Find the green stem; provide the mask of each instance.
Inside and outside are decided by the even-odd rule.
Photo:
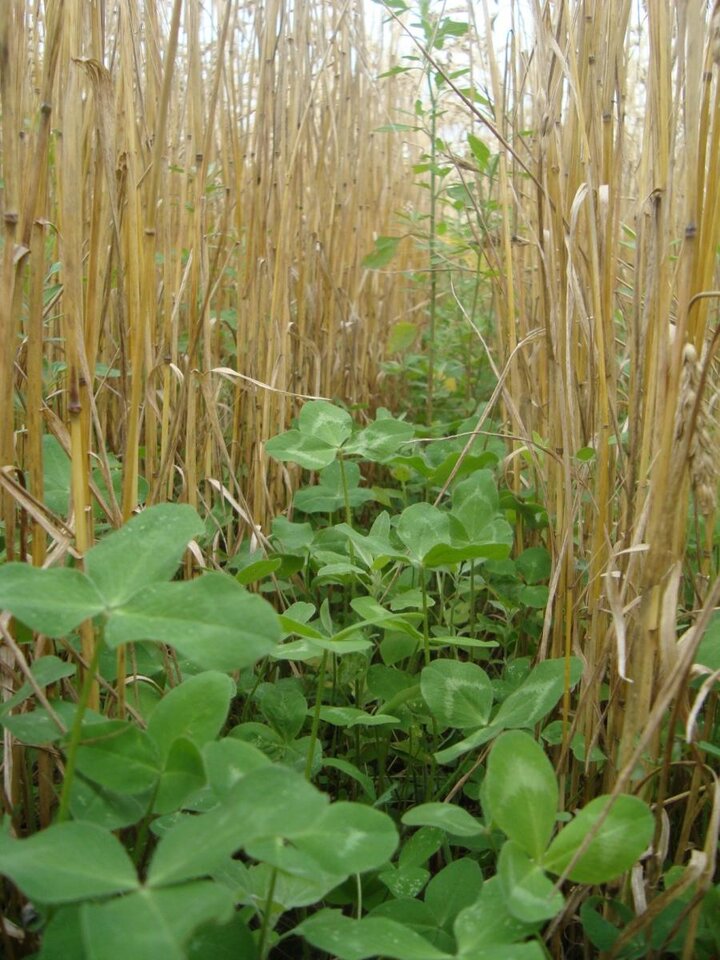
[[[430,650],[429,627],[428,600],[425,570],[422,566],[420,572],[422,598],[423,620],[424,651],[425,665],[430,665]]]
[[[385,703],[382,706],[383,713],[392,715],[393,711],[407,701],[418,698],[421,694],[421,688],[419,683],[401,690]]]
[[[268,953],[268,949],[267,940],[270,927],[270,919],[272,911],[273,898],[277,879],[277,868],[273,868],[270,877],[268,892],[265,905],[258,949],[260,960],[266,960]]]
[[[320,718],[320,712],[322,705],[322,695],[324,686],[327,667],[328,651],[324,650],[317,681],[316,700],[313,715],[305,772],[305,777],[309,782],[311,779],[315,744],[317,740]]]
[[[353,527],[352,520],[352,514],[346,473],[344,460],[341,455],[338,455],[338,461],[340,470],[343,493],[345,517],[345,521],[349,527]],[[356,580],[357,579],[353,578],[350,585],[350,589],[344,593],[345,614],[348,615],[350,602],[355,596]],[[348,540],[348,556],[351,564],[355,564],[355,551],[352,542]]]
[[[338,462],[340,471],[343,493],[345,516],[345,520],[348,525],[352,527],[352,516],[349,495],[349,491],[344,461],[342,456],[338,455]]]
[[[56,823],[60,823],[68,819],[69,813],[70,792],[74,778],[77,760],[77,752],[82,736],[82,725],[85,713],[87,709],[99,661],[100,654],[103,643],[102,633],[97,637],[92,659],[85,673],[79,699],[74,717],[66,753],[66,757],[64,777]]]
[[[161,780],[159,776],[154,787],[143,818],[140,822],[138,829],[133,859],[139,874],[143,875],[151,850],[151,846],[148,842],[150,827],[153,817],[153,812],[159,791]]]

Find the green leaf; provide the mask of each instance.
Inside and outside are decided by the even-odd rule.
[[[468,134],[467,137],[468,144],[481,172],[485,170],[491,154],[488,146],[481,140],[473,134]]]
[[[544,585],[529,585],[523,587],[518,591],[517,598],[519,603],[527,607],[534,609],[544,609],[547,604],[549,596],[549,588]]]
[[[268,766],[271,762],[267,756],[251,744],[231,737],[226,737],[221,740],[207,743],[203,749],[203,755],[209,783],[212,789],[220,799],[224,799],[231,791],[235,784],[247,774],[260,767]]]
[[[539,928],[539,924],[520,921],[509,913],[499,879],[495,877],[484,883],[477,901],[460,912],[455,921],[454,930],[458,948],[458,960],[515,960],[543,960],[545,954],[538,944],[516,944]],[[525,947],[535,949],[524,952]],[[493,952],[495,947],[499,948],[498,953]],[[522,948],[523,952],[516,952]]]
[[[71,487],[71,464],[68,456],[57,439],[49,434],[45,434],[42,439],[44,485],[43,494],[44,503],[55,513],[63,517],[68,516]]]
[[[445,659],[437,659],[423,669],[421,676],[421,689],[423,698],[435,719],[442,727],[475,728],[487,724],[493,698],[493,693],[490,681],[485,671],[474,663]]]
[[[502,728],[492,724],[492,725],[476,730],[467,737],[460,741],[435,753],[434,755],[437,762],[442,764],[449,763],[466,753],[490,741],[500,733]]]
[[[268,860],[247,870],[247,902],[251,904],[267,903],[268,896],[272,895],[273,912],[282,912],[316,903],[338,884],[338,876],[319,873],[316,867],[313,875],[307,875],[299,866],[300,872],[296,871],[297,862],[293,860],[291,848],[283,847],[280,851],[280,860],[291,865],[287,872]],[[232,960],[240,960],[237,955]]]
[[[499,501],[496,482],[493,473],[489,470],[477,470],[454,487],[452,495],[452,512],[460,521],[465,529],[469,539],[479,539],[487,526],[497,515]]]
[[[549,551],[543,547],[533,547],[525,550],[515,559],[516,570],[528,584],[536,584],[549,579],[551,573],[552,561]]]
[[[596,458],[597,454],[596,450],[591,447],[583,447],[578,450],[575,455],[576,458],[583,463],[587,463],[592,461]]]
[[[360,485],[362,478],[358,464],[351,460],[344,460],[340,462],[336,460],[318,474],[318,485],[329,491],[343,496],[346,486],[350,497]],[[369,493],[366,489],[363,493]]]
[[[398,536],[409,550],[411,561],[420,564],[424,564],[424,559],[431,549],[439,544],[447,544],[451,543],[450,522],[449,515],[428,503],[421,502],[408,507],[403,511],[398,520],[397,529]]]
[[[648,846],[653,835],[654,821],[651,813],[646,804],[637,798],[620,794],[612,804],[607,815],[587,849],[570,872],[569,877],[573,882],[592,884],[606,883],[630,869]],[[578,813],[576,817],[561,830],[547,850],[542,862],[545,869],[556,874],[563,873],[590,831],[607,810],[611,797],[599,795]]]
[[[346,446],[346,452],[357,454],[372,462],[382,462],[396,453],[406,443],[414,437],[415,429],[411,423],[390,418],[375,421],[359,432]]]
[[[71,957],[80,960],[85,960],[85,953],[80,922],[80,908],[76,905],[67,906],[54,908],[47,924],[42,931],[42,943],[40,952],[34,955],[34,960],[64,960]]]
[[[418,621],[419,617],[413,614],[399,614],[388,611],[372,597],[367,596],[354,598],[351,602],[352,609],[360,615],[365,623],[381,625],[384,629],[392,629],[406,634],[416,639],[420,639],[421,635],[412,624],[412,620]],[[348,633],[348,627],[336,636],[340,637]]]
[[[320,719],[333,725],[341,727],[368,726],[377,726],[395,723],[400,723],[400,719],[392,715],[380,714],[371,714],[354,707],[327,706],[320,709]]]
[[[335,459],[337,454],[336,447],[319,438],[306,435],[296,429],[292,429],[266,441],[265,446],[265,452],[275,459],[284,462],[293,462],[308,470],[320,470],[332,463]]]
[[[462,910],[475,902],[479,895],[483,882],[482,872],[477,862],[468,858],[461,858],[451,862],[431,879],[425,892],[424,899],[439,926],[448,927]]]
[[[512,841],[508,841],[502,847],[498,862],[498,878],[504,895],[507,908],[511,914],[522,921],[531,923],[544,921],[555,916],[563,909],[564,901],[562,895],[554,890],[554,885],[539,865],[528,857],[524,850]]]
[[[250,931],[240,915],[236,913],[230,922],[219,926],[215,925],[203,927],[193,935],[187,949],[188,960],[248,960],[258,960],[257,947]]]
[[[436,753],[435,758],[440,763],[450,763],[458,757],[492,740],[504,729],[525,728],[533,726],[545,718],[557,704],[562,696],[566,680],[566,669],[570,688],[575,685],[582,674],[582,662],[577,658],[571,657],[566,665],[565,659],[547,660],[539,663],[521,685],[509,695],[501,705],[490,725],[474,732],[461,741]]]
[[[559,800],[559,793],[554,770],[543,749],[531,736],[521,731],[508,731],[497,739],[489,757],[484,785],[484,796],[488,813],[501,830],[531,857],[538,858],[545,852],[554,828]]]
[[[450,956],[433,946],[419,934],[406,926],[389,919],[378,917],[370,917],[354,920],[338,912],[326,909],[320,911],[296,927],[294,932],[300,934],[314,947],[342,960],[365,960],[372,957],[381,956],[395,960],[449,960]]]
[[[425,864],[442,846],[445,841],[445,832],[437,827],[426,826],[417,830],[404,840],[397,860],[400,866],[419,866]]]
[[[365,572],[363,568],[357,566],[347,562],[338,562],[336,563],[330,563],[318,569],[316,576],[313,580],[313,586],[329,583],[351,583],[355,577],[362,576]]]
[[[469,649],[495,648],[499,645],[497,641],[491,640],[480,640],[475,637],[465,636],[442,636],[430,636],[430,642],[431,648],[439,648],[447,646],[456,647],[461,647]]]
[[[442,950],[454,955],[455,951],[454,941],[450,933],[438,927],[430,911],[423,901],[416,899],[391,899],[386,900],[374,907],[369,913],[370,918],[384,918],[396,922],[422,936],[437,949]]]
[[[361,771],[355,765],[348,761],[340,758],[327,758],[323,760],[323,767],[337,770],[359,783],[368,799],[372,804],[376,799],[376,793],[374,784],[372,779]]]
[[[235,574],[235,578],[241,585],[245,585],[256,582],[273,573],[278,570],[282,563],[281,558],[276,557],[256,561],[249,564]]]
[[[563,729],[564,725],[562,720],[557,720],[546,725],[543,729],[541,735],[543,740],[552,745],[559,745],[563,743],[564,739]],[[585,739],[582,733],[578,732],[573,735],[570,744],[571,751],[577,760],[584,764],[588,759],[587,749]],[[607,759],[602,750],[596,745],[591,745],[589,757],[589,761],[595,763],[601,763]]]
[[[397,831],[390,817],[380,811],[358,803],[338,802],[328,807],[310,831],[295,838],[295,846],[313,858],[324,871],[344,876],[365,871],[378,867],[390,859],[398,843]]]
[[[165,761],[153,807],[153,812],[159,814],[167,814],[179,809],[184,801],[193,793],[204,785],[206,781],[203,759],[196,744],[183,736],[173,741]]]
[[[273,765],[259,768],[248,773],[227,793],[220,806],[205,814],[183,818],[173,825],[160,839],[149,868],[148,884],[155,887],[191,879],[211,873],[242,847],[255,840],[276,836],[290,838],[309,830],[320,820],[328,799],[305,780],[303,776],[288,769]]]
[[[107,625],[105,638],[110,648],[136,640],[154,640],[172,645],[184,656],[208,670],[231,671],[248,667],[272,651],[281,634],[277,616],[266,600],[249,592],[227,574],[211,572],[191,581],[155,584],[138,593],[113,613]]]
[[[404,321],[396,323],[391,327],[386,347],[387,353],[405,353],[413,344],[418,335],[418,327],[413,323]]]
[[[378,877],[396,899],[409,899],[418,896],[430,878],[430,871],[422,867],[402,865],[396,867],[392,865],[379,873]]]
[[[525,681],[505,699],[493,720],[493,725],[506,729],[519,728],[530,728],[546,717],[559,701],[563,693],[567,679],[570,689],[576,684],[582,675],[582,662],[577,657],[571,657],[566,665],[565,659],[546,660],[537,664]]]
[[[308,705],[297,680],[293,678],[283,678],[271,683],[263,683],[257,688],[256,695],[262,714],[271,725],[285,740],[290,741],[298,735],[304,724],[307,715]]]
[[[94,586],[82,572],[72,569],[58,568],[42,569],[23,563],[6,563],[0,567],[0,608],[10,612],[32,630],[54,638],[63,637],[85,620],[96,616],[105,609],[105,604]]]
[[[470,454],[460,459],[460,452],[454,452],[447,454],[438,465],[431,468],[428,477],[430,484],[441,486],[453,475],[457,481],[489,465],[494,467],[498,461],[497,455],[487,450],[479,454]],[[416,467],[423,475],[425,471],[417,463]]]
[[[315,400],[304,403],[298,418],[299,431],[304,435],[315,437],[323,441],[334,448],[339,449],[351,434],[353,425],[352,418],[347,411],[325,400]]]
[[[450,834],[461,837],[476,836],[486,831],[483,825],[462,808],[455,805],[436,802],[432,802],[413,807],[402,816],[402,822],[409,826],[432,826],[440,828]]]
[[[219,926],[206,926],[194,933],[187,947],[188,960],[248,960],[258,960],[257,946],[252,934],[240,914],[236,913],[230,922]]]
[[[364,639],[350,639],[339,641],[328,639],[326,640],[303,640],[282,644],[276,648],[272,655],[273,659],[303,661],[317,658],[325,649],[337,657],[354,653],[363,652],[373,647],[372,642]]]
[[[524,943],[516,943],[499,945],[474,949],[467,953],[458,954],[455,960],[547,960],[547,955],[540,943],[535,941]]]
[[[85,572],[109,607],[118,607],[150,584],[167,580],[174,575],[190,540],[204,531],[204,525],[194,509],[187,505],[164,503],[147,508],[132,518],[121,528],[109,534],[87,553],[85,559]]]
[[[288,612],[279,616],[280,625],[286,636],[293,634],[311,640],[328,640],[331,639],[318,630],[313,626],[306,623],[305,620],[296,619],[288,614],[293,613],[293,608],[289,608]],[[314,607],[309,615],[310,617],[314,612]]]
[[[161,765],[158,747],[149,735],[132,723],[119,720],[109,720],[103,723],[92,724],[84,729],[83,738],[77,750],[77,769],[92,781],[116,793],[123,794],[137,794],[150,789],[160,777]]]
[[[306,554],[314,538],[314,532],[310,523],[294,523],[289,521],[284,517],[280,516],[273,519],[271,527],[273,541],[277,549],[284,553],[299,555]]]
[[[453,20],[450,18],[443,18],[436,36],[435,44],[438,48],[442,47],[441,39],[447,36],[459,37],[463,36],[468,32],[469,26],[467,22]]]
[[[367,269],[381,269],[389,264],[395,255],[403,237],[380,236],[375,239],[374,250],[363,259],[362,266]]]
[[[32,711],[11,715],[0,715],[0,723],[22,742],[29,745],[39,745],[60,740],[73,723],[78,705],[74,702],[51,700],[49,704],[59,722],[64,726],[60,730],[55,720],[45,709],[38,706]],[[85,710],[84,719],[86,726],[92,722],[105,722],[105,717],[90,710]]]
[[[77,666],[52,655],[48,655],[35,660],[30,668],[31,673],[39,686],[43,688],[75,674]],[[0,713],[5,713],[18,706],[34,695],[34,689],[27,680],[11,697],[0,705]]]
[[[503,520],[493,521],[493,529],[486,528],[487,539],[482,542],[461,544],[439,544],[428,551],[423,560],[424,565],[432,568],[454,564],[475,559],[486,559],[500,560],[504,559],[509,555],[511,546],[510,542],[505,542],[511,540],[511,527]]]
[[[402,590],[393,596],[390,601],[390,607],[391,611],[395,612],[409,609],[419,611],[423,609],[423,601],[422,590],[418,588],[411,588]],[[435,601],[433,597],[427,596],[426,601],[429,608],[435,606]]]
[[[133,864],[119,840],[111,833],[94,824],[82,822],[64,822],[49,827],[23,840],[12,839],[4,830],[0,832],[0,871],[7,876],[32,900],[49,905],[102,897],[137,889],[139,885]]]
[[[405,554],[390,541],[390,517],[386,511],[382,511],[374,521],[368,535],[363,535],[345,523],[339,524],[335,527],[335,531],[350,539],[358,555],[367,566],[378,570],[391,558],[404,558]]]
[[[580,917],[584,934],[593,946],[604,952],[611,950],[621,933],[620,929],[603,916],[606,908],[606,900],[598,896],[594,896],[585,901],[580,909]],[[615,901],[611,905],[616,918],[626,924],[633,919],[632,911],[626,906]],[[635,953],[638,958],[644,951],[641,943],[639,953]]]
[[[703,665],[712,671],[720,670],[720,615],[715,614],[712,619],[701,641],[695,657],[695,662]]]
[[[168,755],[174,741],[181,737],[186,738],[199,746],[215,738],[225,723],[231,700],[235,693],[235,684],[227,675],[216,672],[206,672],[185,679],[180,685],[171,689],[158,704],[151,715],[148,724],[148,733],[158,745],[164,757]]]
[[[122,957],[134,960],[186,960],[185,944],[195,930],[211,921],[222,923],[230,919],[233,909],[232,893],[217,883],[201,881],[165,889],[156,890],[144,888],[133,894],[100,905],[84,904],[81,910],[81,926],[88,960],[118,960]]]
[[[81,775],[77,775],[73,780],[70,797],[70,810],[74,819],[88,821],[108,830],[115,830],[138,823],[147,813],[148,804],[146,795],[134,796],[118,794],[108,790],[95,783],[85,781]]]
[[[345,498],[342,492],[332,490],[324,486],[319,485],[301,489],[296,492],[293,498],[293,505],[299,511],[309,514],[329,514],[343,509],[345,505]],[[374,496],[370,490],[351,487],[348,491],[347,499],[349,506],[353,509],[373,500]]]

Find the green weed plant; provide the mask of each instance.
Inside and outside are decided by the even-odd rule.
[[[346,960],[383,957],[405,960],[544,958],[543,928],[566,911],[570,892],[597,890],[630,871],[651,843],[655,822],[645,802],[631,795],[597,797],[569,814],[548,752],[565,734],[552,735],[551,717],[560,700],[581,679],[581,661],[514,658],[520,635],[506,624],[520,610],[532,618],[542,599],[550,561],[540,547],[513,556],[513,531],[488,460],[455,481],[443,507],[420,498],[460,452],[422,453],[413,425],[382,410],[375,421],[359,429],[344,410],[323,400],[305,404],[294,428],[267,443],[273,457],[312,471],[311,482],[297,490],[293,519],[276,518],[268,553],[241,553],[225,572],[207,571],[189,580],[174,579],[185,550],[205,525],[188,505],[152,505],[88,551],[82,568],[39,569],[15,562],[0,567],[0,606],[15,616],[21,640],[35,632],[75,646],[78,625],[92,619],[97,653],[76,694],[74,659],[50,653],[30,664],[28,680],[4,706],[0,721],[31,759],[46,750],[62,760],[55,821],[43,830],[9,815],[0,834],[0,868],[13,889],[5,914],[29,901],[38,917],[36,931],[27,935],[37,960],[149,958],[331,956]],[[363,485],[362,472],[371,467],[392,480],[393,470],[411,471],[395,510],[384,509],[383,492]],[[127,713],[118,717],[112,690],[115,650],[128,649]],[[585,904],[586,920],[606,941],[619,933],[597,911],[598,895]],[[95,674],[101,679],[101,710],[89,709],[87,690]],[[286,601],[281,612],[261,595],[274,579]]]

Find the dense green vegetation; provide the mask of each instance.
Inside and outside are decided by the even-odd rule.
[[[317,472],[317,482],[297,489],[293,506],[308,519],[275,521],[269,549],[242,552],[226,565],[237,574],[207,572],[185,583],[170,580],[191,536],[202,546],[207,528],[187,505],[152,506],[87,552],[83,571],[7,564],[0,569],[0,603],[32,630],[60,640],[92,616],[97,624],[97,649],[78,702],[41,692],[74,676],[74,666],[52,654],[36,660],[25,684],[5,706],[2,723],[22,744],[63,751],[64,773],[55,823],[27,839],[2,839],[2,870],[38,906],[44,933],[39,957],[269,956],[292,955],[295,938],[340,957],[467,958],[543,957],[536,935],[567,907],[556,878],[582,885],[601,885],[627,871],[652,841],[653,817],[643,801],[628,795],[597,797],[571,817],[563,814],[557,776],[541,744],[566,740],[569,725],[550,716],[583,671],[577,658],[530,663],[539,610],[546,602],[550,559],[545,547],[529,547],[512,560],[512,506],[503,509],[493,472],[498,456],[480,440],[461,461],[459,440],[441,440],[411,454],[414,427],[385,413],[361,430],[340,407],[317,400],[302,407],[297,428],[268,441],[270,454]],[[123,714],[114,695],[101,713],[88,707],[95,671],[105,684],[117,679],[111,650],[132,643]],[[448,504],[441,509],[427,500],[458,465]],[[586,917],[609,943],[618,935],[587,902]],[[257,584],[283,599],[280,613],[242,585]],[[672,934],[673,917],[661,916],[652,933],[662,941]],[[360,476],[372,466],[387,485],[367,487]],[[31,712],[12,712],[35,695],[38,701]],[[401,489],[389,483],[394,470],[407,477]],[[637,956],[642,940],[630,940],[625,956]]]
[[[10,960],[283,960],[586,960],[711,960],[720,953],[718,874],[720,599],[716,415],[720,221],[720,4],[606,3],[509,4],[507,37],[486,5],[384,0],[382,44],[373,43],[363,3],[262,2],[9,0],[0,15],[1,194],[0,406],[12,413],[0,426],[0,611],[3,753],[0,954]]]

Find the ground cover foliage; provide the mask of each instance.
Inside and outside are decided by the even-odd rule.
[[[717,882],[720,634],[715,451],[720,15],[705,3],[510,5],[508,35],[493,26],[491,7],[391,0],[377,5],[385,47],[372,42],[362,4],[52,3],[11,2],[0,16],[3,244],[0,307],[0,403],[11,412],[0,433],[3,822],[0,834],[0,941],[9,960],[328,957],[346,960],[716,957],[720,948]]]

